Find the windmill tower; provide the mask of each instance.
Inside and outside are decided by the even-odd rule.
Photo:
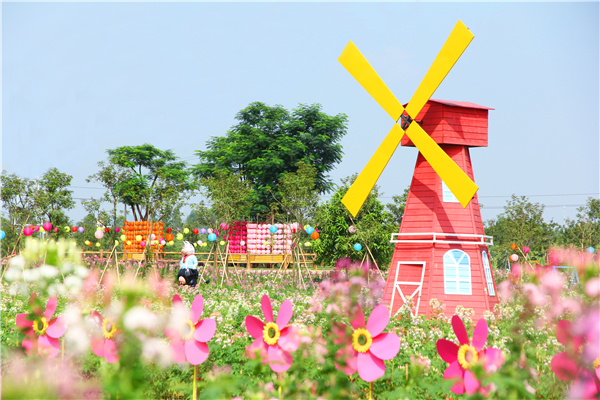
[[[492,244],[492,238],[484,235],[480,210],[476,195],[464,209],[456,198],[420,153],[417,160],[401,226],[400,233],[392,235],[395,248],[382,302],[389,305],[392,315],[403,305],[412,300],[412,314],[430,314],[429,300],[434,298],[446,304],[445,313],[450,317],[458,304],[475,310],[475,318],[482,318],[484,310],[492,310],[497,301],[496,287],[489,261],[488,246]],[[472,180],[473,172],[468,147],[487,147],[488,108],[471,103],[437,100],[429,100],[417,117],[423,128],[432,138]],[[401,146],[415,146],[406,136],[401,142]]]
[[[400,233],[395,235],[396,248],[383,300],[390,306],[392,314],[403,304],[411,299],[415,301],[413,314],[428,312],[428,299],[437,296],[438,300],[448,302],[446,311],[450,316],[454,311],[453,305],[461,304],[475,309],[477,316],[481,316],[484,310],[493,307],[495,290],[487,249],[492,239],[484,236],[476,193],[478,188],[474,182],[468,147],[487,146],[487,108],[468,103],[434,101],[429,99],[460,57],[473,38],[472,32],[459,20],[406,107],[400,103],[353,43],[348,43],[338,60],[394,120],[393,127],[341,201],[353,216],[357,214],[400,142],[418,147],[419,155]],[[462,124],[470,120],[476,125]]]

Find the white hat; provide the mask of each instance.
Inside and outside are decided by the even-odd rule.
[[[186,241],[183,242],[182,252],[183,252],[186,254],[193,254],[195,251],[194,247],[190,242]]]

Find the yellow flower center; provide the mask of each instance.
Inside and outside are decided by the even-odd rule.
[[[470,369],[478,360],[478,356],[476,351],[474,347],[464,344],[459,349],[457,358],[460,365],[465,369]]]
[[[277,342],[280,336],[280,332],[276,324],[272,322],[270,322],[265,324],[265,326],[263,330],[263,338],[266,343],[270,345],[275,345]]]
[[[600,356],[596,358],[593,362],[593,367],[596,368],[600,367]]]
[[[370,347],[372,343],[372,338],[368,330],[361,328],[354,330],[352,337],[352,342],[353,348],[357,351],[361,353],[365,353]]]
[[[183,340],[188,340],[192,339],[194,331],[195,331],[195,327],[191,320],[188,319],[188,320],[184,322],[182,327],[180,331],[180,335]]]
[[[103,336],[108,339],[111,339],[115,333],[117,329],[116,327],[109,318],[105,318],[102,324]]]
[[[47,320],[43,317],[36,319],[33,323],[33,329],[36,335],[40,336],[45,334],[47,327],[48,329],[48,324]]]

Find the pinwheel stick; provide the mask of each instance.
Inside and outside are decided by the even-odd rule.
[[[197,389],[196,385],[197,375],[197,365],[194,365],[194,370],[193,387],[193,400],[197,400]]]

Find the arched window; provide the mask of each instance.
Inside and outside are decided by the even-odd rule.
[[[444,282],[445,294],[453,294],[470,295],[472,294],[471,283],[470,260],[468,255],[463,251],[455,249],[447,252],[443,257],[444,269]]]
[[[482,254],[484,269],[487,285],[489,295],[491,296],[495,296],[495,292],[493,282],[490,266],[489,259],[487,254],[486,251],[483,251]]]

